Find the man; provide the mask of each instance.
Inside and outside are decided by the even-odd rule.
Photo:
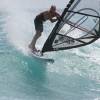
[[[60,16],[56,11],[56,6],[54,6],[52,5],[49,11],[47,11],[43,12],[36,16],[35,20],[34,21],[36,33],[33,38],[31,43],[30,43],[29,47],[34,53],[34,51],[38,51],[35,46],[37,40],[41,35],[41,34],[43,31],[43,22],[48,21],[46,20],[50,20],[52,23],[56,21],[60,18]],[[55,17],[56,17],[56,19],[52,19]]]

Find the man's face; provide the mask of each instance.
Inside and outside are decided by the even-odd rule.
[[[52,11],[52,13],[56,11],[56,9],[55,8],[51,8],[50,11],[51,13]]]

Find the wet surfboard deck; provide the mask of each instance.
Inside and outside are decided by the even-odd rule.
[[[41,54],[41,51],[36,52],[38,51],[31,52],[30,50],[30,55],[35,58],[40,60],[52,63],[54,63],[54,59],[53,59]]]

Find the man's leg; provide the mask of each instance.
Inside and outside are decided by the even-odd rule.
[[[37,39],[41,36],[41,32],[40,31],[36,31],[36,33],[33,38],[31,44],[29,46],[33,51],[36,50],[35,44],[36,44]]]

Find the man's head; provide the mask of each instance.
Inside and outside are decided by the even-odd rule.
[[[51,13],[52,12],[55,12],[56,10],[56,6],[52,5],[50,8]]]

